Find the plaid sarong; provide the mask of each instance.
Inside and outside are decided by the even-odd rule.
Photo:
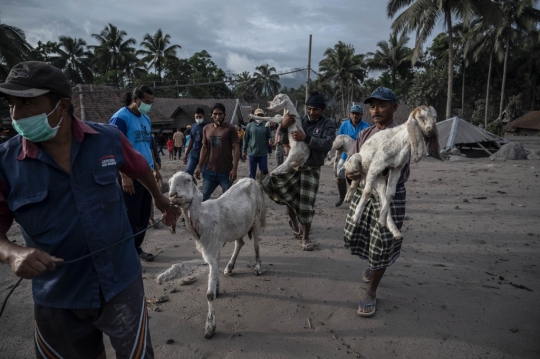
[[[314,206],[319,186],[320,171],[320,167],[312,167],[304,165],[282,174],[278,175],[267,176],[262,182],[263,189],[272,200],[278,204],[290,206],[296,214],[300,224],[311,224],[315,212]]]
[[[362,189],[358,188],[352,200],[346,220],[344,231],[344,235],[345,247],[350,249],[352,254],[367,260],[370,268],[375,270],[387,267],[394,263],[399,256],[402,243],[402,240],[395,240],[390,231],[386,228],[379,228],[378,221],[380,210],[380,203],[377,195],[372,195],[367,203],[359,223],[354,223],[351,219],[354,213],[355,209],[361,198]],[[390,207],[390,213],[398,229],[401,229],[405,215],[406,193],[406,188],[402,185],[397,185],[396,192]]]

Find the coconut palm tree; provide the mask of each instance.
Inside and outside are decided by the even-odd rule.
[[[95,46],[87,46],[94,50],[94,64],[105,71],[102,72],[106,74],[109,70],[115,70],[115,75],[117,86],[119,81],[119,77],[118,74],[124,71],[126,64],[131,61],[136,61],[138,60],[135,54],[135,50],[132,46],[136,45],[136,40],[133,38],[124,39],[127,37],[127,32],[123,30],[120,30],[115,26],[110,23],[98,34],[92,34],[92,37],[98,41],[99,45]]]
[[[279,83],[280,77],[276,73],[276,68],[272,67],[268,64],[264,64],[256,67],[253,75],[252,88],[256,96],[260,97],[264,95],[271,97],[277,94],[281,86],[280,81]]]
[[[167,62],[176,59],[176,50],[181,48],[181,46],[176,44],[169,46],[171,37],[169,34],[163,34],[162,30],[159,28],[153,36],[147,33],[144,37],[140,45],[143,49],[137,51],[136,55],[142,55],[141,62],[146,63],[148,68],[153,67],[161,80],[162,76],[161,75],[164,67]]]
[[[448,73],[446,115],[445,119],[451,116],[452,103],[454,46],[452,26],[453,16],[462,19],[463,23],[468,25],[473,18],[476,10],[484,0],[389,0],[387,4],[387,13],[389,17],[393,17],[402,9],[407,7],[394,21],[392,25],[392,30],[399,33],[401,32],[407,34],[412,31],[416,31],[416,41],[412,56],[413,65],[421,55],[423,45],[431,34],[437,23],[442,20],[447,30],[449,47],[448,66]]]
[[[24,31],[16,27],[0,23],[0,78],[5,79],[9,73],[9,70],[15,65],[20,62],[28,59],[33,49],[31,45],[26,40]]]
[[[93,79],[93,73],[90,67],[89,57],[91,53],[86,48],[87,44],[82,38],[73,38],[65,36],[59,36],[58,46],[56,50],[56,56],[50,57],[51,64],[64,71],[64,73],[68,78],[72,84],[85,83],[92,83]]]
[[[493,26],[497,36],[501,38],[504,44],[505,53],[504,58],[503,72],[499,112],[499,119],[502,119],[502,114],[504,107],[506,80],[510,48],[518,38],[520,34],[527,33],[533,30],[540,21],[540,10],[534,8],[538,5],[538,0],[493,0],[497,6],[495,15],[490,17]]]
[[[250,73],[247,71],[237,74],[234,78],[234,85],[233,92],[236,98],[240,98],[245,100],[250,101],[256,98],[256,95],[254,91],[252,86],[253,80]]]
[[[411,68],[412,50],[405,46],[409,39],[409,38],[404,32],[398,37],[397,32],[389,35],[390,36],[388,41],[381,41],[377,43],[378,50],[375,53],[369,52],[365,55],[367,56],[366,63],[369,68],[375,70],[389,71],[390,73],[392,87],[395,91],[397,75],[401,72]],[[418,66],[421,64],[416,61],[416,65]]]
[[[355,54],[355,50],[353,45],[344,43],[340,41],[332,48],[327,48],[324,54],[324,58],[319,63],[319,67],[320,75],[323,80],[332,81],[339,85],[341,92],[341,96],[343,115],[347,113],[345,108],[349,97],[347,89],[347,85],[353,85],[364,81],[366,73],[366,67],[363,54]]]

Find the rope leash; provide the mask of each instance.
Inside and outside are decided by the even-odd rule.
[[[80,261],[89,257],[96,254],[111,248],[136,236],[144,232],[153,227],[157,224],[163,222],[164,218],[162,218],[146,228],[115,243],[96,251],[83,256],[72,260],[59,263],[56,263],[56,266],[71,264]],[[8,300],[11,295],[21,282],[24,279],[21,277],[14,285],[10,287],[11,289],[7,295],[0,310],[0,318],[1,318],[5,308]]]

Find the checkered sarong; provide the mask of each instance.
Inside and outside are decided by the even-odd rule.
[[[402,243],[402,240],[395,240],[390,231],[386,228],[379,228],[378,221],[380,209],[380,203],[377,195],[372,195],[367,203],[359,223],[354,223],[351,219],[354,213],[355,209],[361,198],[362,189],[358,188],[352,200],[346,220],[344,231],[344,235],[345,247],[351,249],[351,254],[360,256],[358,257],[368,260],[370,268],[375,270],[387,267],[394,263],[399,256]],[[396,193],[390,206],[390,213],[398,229],[401,229],[405,215],[406,193],[406,188],[402,185],[398,185]]]
[[[282,174],[278,175],[267,176],[262,182],[263,189],[272,200],[278,204],[290,206],[295,212],[300,224],[311,224],[315,212],[314,207],[319,185],[320,171],[320,167],[312,167],[304,165]]]

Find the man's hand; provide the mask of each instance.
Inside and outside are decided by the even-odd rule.
[[[291,132],[292,139],[298,142],[302,142],[306,138],[306,134],[303,132],[299,130]]]
[[[247,155],[246,152],[243,152],[241,156],[242,161],[245,161],[247,159]]]
[[[52,256],[45,252],[35,248],[21,247],[16,248],[11,248],[7,256],[7,262],[15,275],[27,279],[32,279],[38,276],[47,270],[54,270],[57,263],[63,262],[63,259]]]
[[[183,158],[183,163],[186,164],[188,163],[188,158],[186,154]]]
[[[154,198],[154,203],[157,209],[163,213],[164,218],[163,222],[166,226],[170,226],[175,223],[178,215],[178,209],[172,204],[167,196],[161,194]]]
[[[194,172],[194,176],[199,180],[201,179],[201,169],[200,165],[197,165],[197,166]]]
[[[353,181],[360,180],[362,177],[360,172],[354,172],[352,173],[346,173],[346,177]]]
[[[163,180],[161,175],[157,167],[156,167],[154,171],[154,176],[156,180],[157,185],[161,188],[163,183]]]
[[[237,178],[237,171],[238,170],[235,169],[231,170],[231,171],[229,175],[229,180],[232,182],[230,183],[234,183],[234,182]]]
[[[129,194],[132,195],[135,193],[134,185],[133,184],[133,180],[127,176],[123,175],[121,176],[122,180],[122,188],[124,192]]]
[[[286,129],[287,128],[294,123],[295,123],[296,119],[296,118],[294,115],[286,114],[283,118],[281,125],[282,129]]]

